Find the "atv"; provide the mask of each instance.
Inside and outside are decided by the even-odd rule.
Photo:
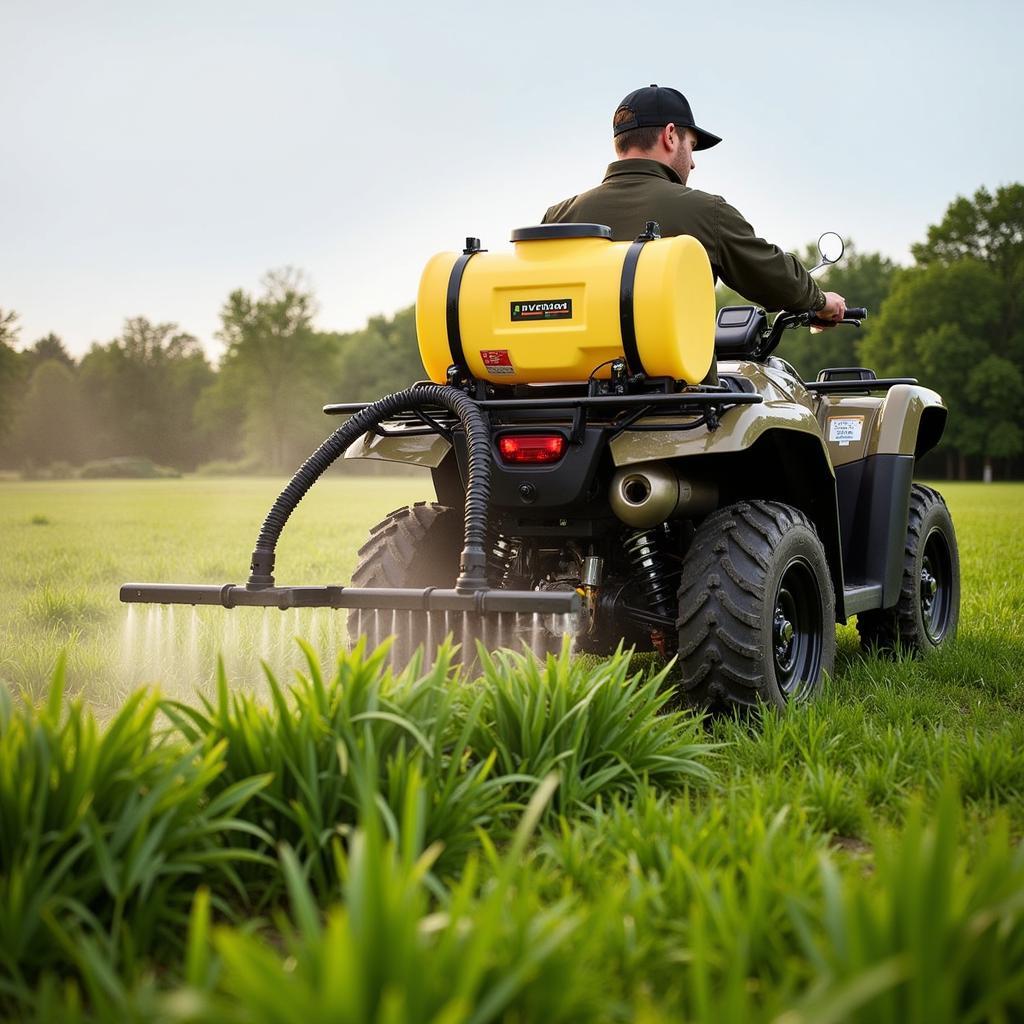
[[[812,311],[785,311],[771,318],[757,306],[715,308],[714,281],[705,249],[691,236],[661,238],[654,222],[634,242],[615,242],[603,224],[546,224],[512,232],[513,251],[487,253],[476,238],[426,264],[415,307],[420,356],[430,379],[372,403],[338,403],[324,410],[348,418],[302,466],[269,511],[253,552],[246,585],[125,584],[120,597],[129,602],[348,608],[350,636],[378,644],[393,635],[392,660],[402,664],[419,644],[452,634],[469,658],[480,636],[489,644],[556,645],[568,634],[579,651],[606,655],[622,643],[678,659],[679,685],[686,699],[701,706],[783,705],[813,697],[834,665],[837,624],[855,615],[864,646],[927,655],[951,642],[959,617],[959,562],[953,522],[940,494],[912,480],[917,460],[940,441],[947,415],[941,397],[912,378],[881,378],[862,366],[824,369],[809,383],[774,353],[786,330],[817,324]],[[277,538],[298,502],[329,465],[341,455],[430,468],[436,499],[393,511],[370,532],[350,586],[279,587],[273,575]],[[868,311],[849,307],[844,323],[859,326]],[[822,244],[822,267],[839,259]]]
[[[939,442],[947,415],[941,397],[912,378],[881,378],[861,366],[824,369],[809,383],[774,352],[786,330],[816,324],[812,312],[784,312],[772,318],[754,306],[728,306],[717,312],[713,336],[715,367],[698,385],[686,385],[670,370],[627,342],[597,374],[585,362],[567,374],[556,331],[572,308],[571,287],[544,283],[520,298],[518,322],[513,299],[506,331],[519,322],[532,334],[548,331],[555,374],[523,370],[523,383],[504,383],[519,367],[516,349],[488,324],[489,345],[475,375],[450,357],[448,305],[440,363],[450,381],[468,392],[488,419],[493,461],[488,523],[487,576],[493,588],[580,593],[583,612],[570,620],[577,650],[608,654],[621,642],[678,658],[681,689],[698,705],[777,705],[811,697],[834,666],[835,625],[855,615],[864,647],[927,654],[951,641],[959,615],[959,563],[953,521],[939,492],[912,481],[917,460]],[[365,435],[344,457],[387,460],[430,467],[437,501],[398,509],[375,527],[361,551],[353,582],[364,587],[425,587],[449,582],[460,551],[467,478],[464,436],[451,418],[410,412]],[[547,225],[514,233],[513,241],[556,245],[609,237],[599,225]],[[426,364],[431,358],[432,271],[428,266],[418,305],[418,328]],[[350,632],[369,631],[371,643],[383,640],[391,621],[351,617]],[[543,621],[556,643],[566,620],[551,615]],[[418,635],[397,638],[396,657],[407,657]],[[850,308],[844,323],[859,326],[868,311]],[[360,406],[339,403],[324,411],[350,414]],[[471,239],[461,258],[465,269],[478,244]],[[824,252],[821,267],[842,257]],[[697,321],[693,295],[688,312]]]

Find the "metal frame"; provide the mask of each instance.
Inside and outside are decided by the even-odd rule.
[[[609,420],[602,424],[616,436],[627,430],[687,430],[706,425],[714,430],[723,411],[732,406],[762,404],[764,396],[754,393],[715,390],[680,393],[638,393],[627,395],[601,395],[472,399],[479,408],[493,415],[521,411],[547,411],[564,413],[572,416],[572,442],[578,444],[589,421],[588,413],[605,411],[610,414]],[[424,409],[394,417],[392,423],[417,424],[422,426],[395,430],[379,424],[374,432],[380,437],[405,437],[437,434],[450,440],[452,423],[436,418]],[[663,415],[669,412],[689,413],[699,417],[694,420],[676,424],[634,425],[635,421],[647,415]],[[332,415],[354,415],[373,403],[332,403],[322,407],[325,414]],[[616,422],[619,412],[626,412],[625,422]]]

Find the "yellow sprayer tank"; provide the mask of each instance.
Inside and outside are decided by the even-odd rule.
[[[514,230],[512,252],[485,252],[470,238],[463,253],[444,252],[433,257],[423,270],[417,298],[416,319],[420,355],[431,381],[445,383],[450,365],[460,366],[478,379],[498,384],[561,382],[610,377],[610,361],[625,358],[630,372],[699,384],[709,370],[713,355],[715,311],[714,282],[704,246],[690,236],[658,237],[656,224],[634,242],[614,242],[607,226],[591,224],[552,224]]]

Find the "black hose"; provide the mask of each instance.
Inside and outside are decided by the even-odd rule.
[[[252,555],[248,588],[274,587],[274,569],[276,544],[289,517],[306,493],[326,470],[352,443],[386,419],[398,413],[424,406],[442,406],[458,418],[466,434],[468,453],[468,476],[466,489],[464,545],[460,560],[460,574],[454,589],[464,592],[486,589],[486,544],[491,468],[490,437],[487,422],[475,403],[462,391],[447,385],[419,384],[376,401],[356,413],[326,439],[303,464],[277,498],[264,521]]]

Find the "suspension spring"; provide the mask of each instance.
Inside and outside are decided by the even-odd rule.
[[[635,574],[651,610],[660,615],[674,616],[674,587],[671,573],[664,554],[660,548],[658,534],[652,531],[639,530],[633,533],[626,540],[625,549]]]
[[[519,552],[519,545],[513,540],[506,537],[502,533],[495,532],[490,536],[488,545],[487,572],[488,580],[491,585],[500,588],[506,584],[511,572],[513,563]]]

